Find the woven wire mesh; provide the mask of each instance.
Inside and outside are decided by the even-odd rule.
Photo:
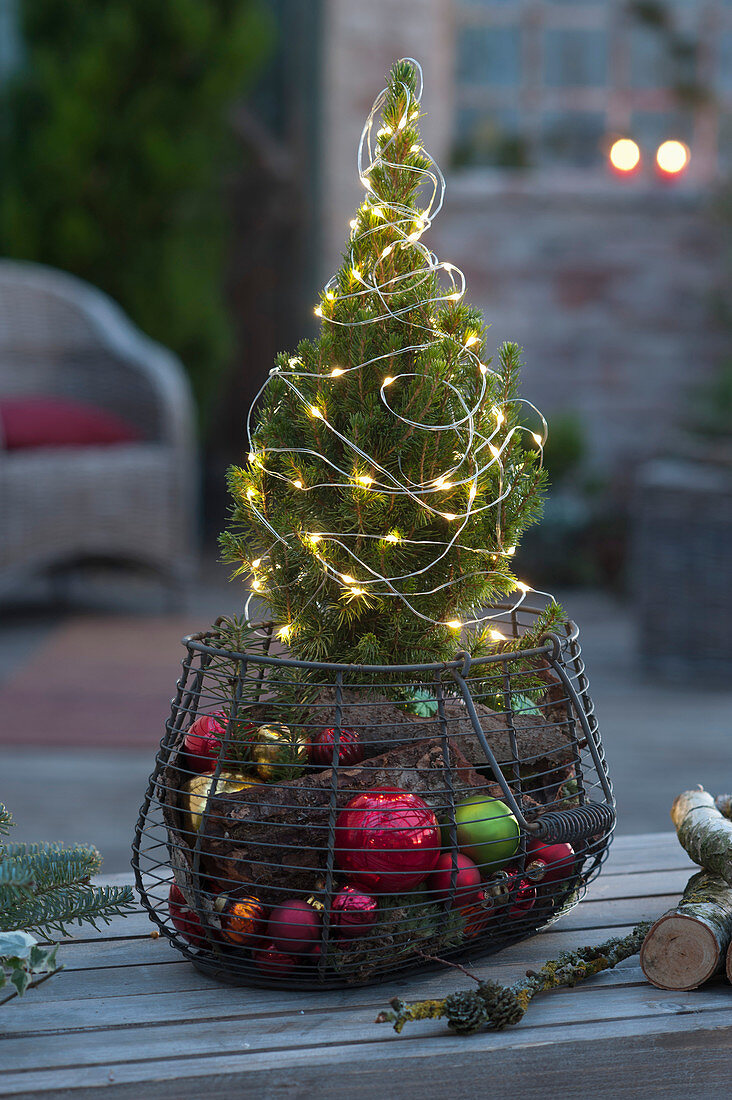
[[[606,857],[614,823],[614,803],[576,628],[569,622],[532,649],[518,649],[473,661],[461,652],[452,663],[424,666],[341,666],[298,661],[275,655],[270,628],[244,654],[227,648],[216,630],[184,639],[183,671],[137,825],[132,861],[142,902],[164,935],[201,970],[233,984],[323,988],[372,982],[441,959],[492,952],[535,933],[577,904]],[[333,902],[350,881],[339,847],[339,814],[355,795],[386,786],[415,794],[438,819],[441,850],[449,854],[449,887],[429,875],[409,889],[388,891],[389,870],[377,891],[356,886],[375,903],[373,923],[349,930]],[[508,858],[482,854],[479,886],[466,893],[458,888],[459,806],[473,796],[489,799],[496,815],[512,812],[519,827],[516,851]],[[284,951],[272,945],[270,913],[293,898],[312,907],[311,938]],[[284,724],[297,751],[294,766],[270,768],[264,782],[253,757],[262,725]],[[207,775],[185,750],[185,734],[202,714],[214,716],[222,731],[221,748]],[[576,857],[548,871],[537,860],[537,845],[570,841]],[[510,616],[515,639],[530,628],[538,611],[524,607]],[[333,742],[328,768],[313,755],[313,741],[326,728]],[[349,741],[358,740],[363,759],[354,763],[339,756]]]

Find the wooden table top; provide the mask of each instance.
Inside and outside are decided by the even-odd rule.
[[[318,1098],[495,1096],[505,1100],[683,1095],[713,1100],[732,1091],[732,988],[720,977],[694,993],[664,992],[645,983],[636,957],[576,988],[537,996],[521,1024],[501,1032],[484,1031],[469,1037],[454,1036],[441,1020],[412,1023],[398,1037],[389,1025],[374,1023],[377,1014],[396,993],[408,999],[441,995],[470,984],[463,974],[450,970],[407,976],[366,988],[306,993],[224,987],[200,974],[162,938],[152,939],[146,915],[140,911],[97,934],[83,930],[58,953],[66,970],[0,1009],[0,1095],[89,1100],[99,1097],[161,1098],[304,1097]],[[627,933],[636,921],[658,917],[676,901],[693,867],[671,832],[616,838],[607,864],[581,904],[548,931],[472,964],[476,975],[508,983],[565,949]]]

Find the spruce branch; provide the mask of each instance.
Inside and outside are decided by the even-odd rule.
[[[476,989],[455,992],[442,999],[430,999],[411,1003],[397,997],[391,1001],[392,1010],[380,1013],[375,1022],[392,1022],[395,1032],[400,1033],[407,1022],[424,1019],[446,1018],[449,1027],[459,1034],[470,1034],[486,1026],[498,1030],[520,1022],[534,997],[539,993],[563,987],[571,987],[604,970],[613,968],[620,962],[638,953],[652,922],[646,921],[639,924],[625,938],[614,937],[599,945],[580,948],[560,954],[557,959],[545,963],[539,971],[526,971],[526,977],[509,986],[490,981],[481,981]]]

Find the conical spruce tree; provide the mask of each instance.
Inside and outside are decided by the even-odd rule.
[[[492,602],[522,589],[511,569],[520,534],[539,517],[545,475],[542,467],[543,421],[526,426],[518,393],[520,354],[517,345],[503,344],[494,367],[484,357],[485,329],[482,314],[463,300],[464,278],[456,267],[439,261],[421,239],[442,202],[443,176],[422,145],[418,128],[422,77],[415,62],[396,62],[364,128],[359,157],[365,198],[355,214],[341,267],[325,288],[315,312],[323,320],[319,339],[301,342],[294,355],[282,353],[249,417],[249,463],[228,473],[234,505],[230,527],[222,536],[224,557],[250,578],[253,592],[266,601],[281,637],[299,657],[340,662],[407,663],[451,659],[458,648],[481,651],[498,636],[487,615]]]

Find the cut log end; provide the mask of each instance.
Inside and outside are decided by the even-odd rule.
[[[660,918],[649,931],[641,949],[640,962],[644,975],[656,987],[669,990],[686,991],[697,988],[711,977],[720,965],[720,946],[717,936],[704,922],[688,915],[670,913]]]

